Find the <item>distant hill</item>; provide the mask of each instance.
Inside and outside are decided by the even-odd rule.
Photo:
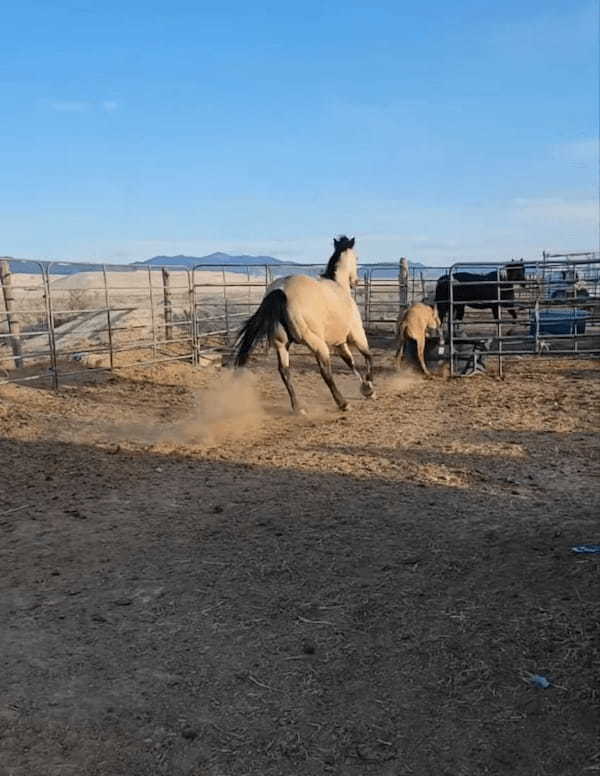
[[[226,267],[233,272],[245,272],[249,270],[252,274],[262,272],[259,268],[265,265],[280,266],[281,270],[276,275],[284,274],[285,268],[289,267],[292,274],[295,268],[304,266],[302,262],[286,261],[270,256],[233,255],[222,252],[216,252],[205,256],[199,257],[182,255],[170,256],[163,255],[122,265],[110,265],[110,271],[127,271],[132,267],[186,267],[203,266]],[[98,271],[102,265],[101,263],[83,263],[53,262],[50,272],[54,275],[70,275],[82,272]],[[398,261],[394,262],[375,262],[361,265],[363,271],[367,268],[374,270],[373,276],[380,279],[396,278],[398,274]],[[40,266],[36,261],[12,261],[10,270],[14,273],[41,274]],[[424,277],[437,277],[441,272],[433,272],[420,262],[408,262],[411,269],[424,270]],[[300,270],[309,274],[317,274],[320,268],[304,269]],[[326,259],[319,263],[325,265]]]
[[[199,265],[230,266],[252,266],[270,264],[278,265],[281,264],[293,264],[296,262],[285,262],[279,259],[269,256],[233,255],[221,252],[216,252],[206,256],[200,257],[195,257],[182,255],[172,256],[158,256],[142,261],[132,262],[132,265],[157,266],[180,266],[191,267]]]
[[[40,265],[47,266],[51,264],[49,272],[53,275],[71,275],[83,272],[91,272],[98,271],[103,267],[101,263],[48,262],[36,262],[24,260],[9,260],[11,272],[15,274],[29,274],[34,275],[41,274],[41,269]],[[111,271],[128,271],[129,265],[111,265]]]
[[[138,266],[183,266],[188,267],[213,265],[218,267],[225,266],[234,272],[236,271],[245,272],[248,267],[261,267],[267,264],[279,266],[283,269],[288,266],[293,273],[295,267],[302,267],[302,272],[314,275],[318,274],[320,268],[305,268],[302,262],[286,261],[269,256],[231,255],[220,251],[203,257],[177,256],[157,256],[147,260],[133,263]],[[375,270],[374,277],[381,279],[397,278],[399,265],[397,260],[396,262],[378,262],[363,264],[361,268],[363,272],[367,267]],[[426,270],[425,264],[417,262],[409,262],[410,267],[419,270]],[[426,271],[425,277],[436,277],[440,274],[436,271],[433,275]],[[320,264],[324,266],[327,260],[323,260]],[[259,268],[254,272],[260,272]]]
[[[211,265],[232,267],[234,272],[236,267],[244,268],[251,266],[270,264],[275,265],[292,265],[296,262],[286,262],[270,256],[231,255],[221,252],[217,252],[201,257],[197,257],[181,255],[173,256],[158,256],[142,261],[137,261],[124,265],[119,265],[110,264],[110,271],[126,271],[132,267],[148,266],[185,267],[191,268],[198,265]],[[83,263],[55,262],[51,268],[51,273],[59,275],[69,275],[82,272],[98,271],[103,263]],[[12,260],[10,270],[14,273],[41,274],[40,265],[36,262],[32,261]]]

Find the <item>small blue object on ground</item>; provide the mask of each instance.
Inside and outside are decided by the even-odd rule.
[[[580,554],[600,554],[600,544],[582,544],[580,545],[576,545],[569,548],[574,552]]]
[[[542,675],[529,675],[529,682],[533,685],[540,688],[545,689],[551,687],[551,682]]]

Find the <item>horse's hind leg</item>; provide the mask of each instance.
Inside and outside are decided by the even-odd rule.
[[[289,363],[289,343],[285,344],[278,341],[275,344],[277,355],[279,372],[290,398],[292,409],[295,412],[305,412],[298,403],[294,387],[291,378]]]
[[[402,361],[405,343],[405,328],[401,324],[398,335],[398,339],[397,350],[395,356],[395,365],[398,370],[401,362]]]
[[[424,335],[417,339],[417,353],[419,362],[422,370],[427,377],[431,377],[431,374],[427,368],[424,356],[425,340]]]
[[[339,391],[333,378],[330,355],[328,347],[326,343],[315,335],[309,334],[304,334],[304,341],[314,354],[317,360],[321,374],[340,410],[346,410],[348,405],[347,401]]]

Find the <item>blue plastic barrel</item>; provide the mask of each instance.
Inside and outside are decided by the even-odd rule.
[[[539,312],[539,335],[562,335],[585,334],[586,321],[589,316],[588,311],[570,308],[568,309],[544,310]],[[535,336],[536,326],[535,314],[530,317],[530,328],[529,332],[531,336]]]

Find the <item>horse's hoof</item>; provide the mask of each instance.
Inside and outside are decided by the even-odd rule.
[[[294,409],[294,414],[301,416],[307,416],[307,412],[306,408],[302,407],[301,407]]]
[[[375,398],[375,391],[372,382],[368,381],[362,383],[360,389],[362,395],[366,398]]]
[[[349,409],[349,405],[346,401],[344,404],[338,405],[341,412],[347,412]]]

